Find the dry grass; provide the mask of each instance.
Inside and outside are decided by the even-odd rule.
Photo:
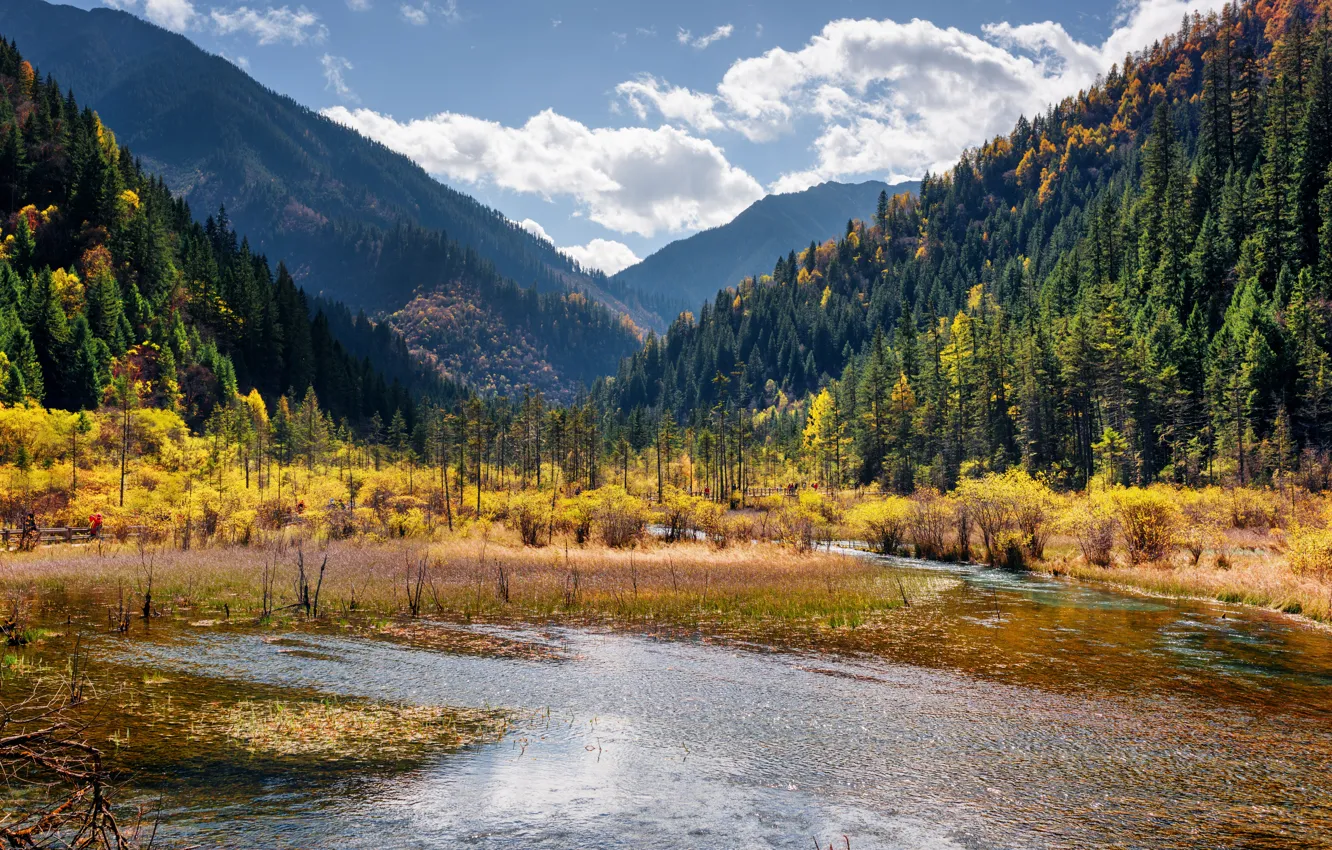
[[[1136,565],[1118,560],[1106,567],[1094,566],[1074,554],[1074,548],[1062,540],[1056,556],[1035,566],[1040,570],[1172,597],[1213,599],[1224,602],[1242,604],[1299,615],[1323,622],[1332,622],[1332,584],[1309,575],[1299,576],[1289,568],[1278,541],[1266,534],[1240,530],[1225,534],[1223,544],[1194,564],[1187,552],[1176,552],[1167,560]]]
[[[802,554],[770,543],[739,545],[722,550],[697,542],[632,549],[562,546],[535,549],[518,545],[516,536],[497,532],[487,538],[471,537],[430,544],[334,542],[304,552],[307,570],[327,556],[328,566],[320,593],[319,611],[333,617],[431,615],[454,620],[602,621],[683,625],[811,621],[853,627],[901,605],[903,591],[913,600],[931,593],[927,577],[898,579],[878,565],[850,556],[820,552]],[[281,619],[305,614],[290,607],[299,597],[295,550],[229,547],[183,552],[172,550],[140,551],[128,546],[98,552],[92,548],[53,547],[0,562],[0,589],[77,597],[89,595],[118,611],[122,592],[128,608],[139,612],[150,578],[155,609],[199,619],[257,618],[264,609],[263,576],[266,565],[276,571],[270,607]]]
[[[430,749],[459,747],[478,741],[495,741],[504,735],[508,719],[500,712],[430,706],[401,706],[377,703],[328,701],[289,702],[273,700],[258,702],[248,701],[200,714],[194,725],[196,730],[214,732],[253,753],[274,756],[303,756],[383,760],[406,758]]]

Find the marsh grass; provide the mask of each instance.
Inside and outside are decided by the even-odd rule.
[[[215,734],[255,754],[280,757],[308,757],[324,759],[368,759],[378,761],[402,759],[439,749],[454,749],[471,743],[496,741],[508,730],[508,716],[501,711],[433,706],[405,706],[382,703],[328,699],[290,702],[281,700],[244,701],[197,715],[192,727],[199,733]]]
[[[318,558],[329,558],[320,611],[333,620],[410,619],[413,612],[458,622],[518,621],[696,626],[707,624],[820,623],[836,627],[864,625],[903,604],[903,587],[910,599],[932,593],[925,578],[897,576],[861,558],[829,552],[802,553],[770,543],[743,544],[721,549],[701,542],[622,549],[598,546],[523,547],[516,536],[497,531],[433,544],[334,542],[317,548]],[[164,614],[212,624],[258,620],[269,610],[274,622],[289,624],[301,617],[298,551],[224,547],[196,551],[160,550],[148,553],[128,546],[97,551],[53,548],[6,560],[0,567],[0,586],[12,593],[71,597],[91,596],[115,616],[123,591],[140,601],[147,588],[150,561],[154,606]],[[277,569],[266,601],[264,566]]]
[[[1065,549],[1061,555],[1035,565],[1039,570],[1168,597],[1210,599],[1227,603],[1242,604],[1301,616],[1332,624],[1332,585],[1313,576],[1293,573],[1271,539],[1255,539],[1253,534],[1232,533],[1215,549],[1194,562],[1190,552],[1177,552],[1167,559],[1138,564],[1117,562],[1104,566],[1093,565]]]

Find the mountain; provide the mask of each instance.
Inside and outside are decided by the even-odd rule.
[[[573,299],[558,309],[569,319],[609,333],[592,350],[576,354],[539,338],[534,344],[547,355],[543,364],[572,387],[591,366],[603,374],[636,345],[635,332],[614,314],[625,313],[642,325],[660,325],[661,319],[647,301],[579,265],[493,210],[435,180],[410,160],[258,84],[230,62],[201,50],[185,38],[113,9],[84,10],[32,0],[8,0],[0,6],[0,34],[14,40],[42,74],[53,74],[94,110],[173,192],[202,214],[224,209],[232,226],[247,235],[252,252],[284,257],[295,281],[311,293],[375,313],[392,313],[420,295],[471,299],[485,311],[490,300],[513,302],[512,286]],[[381,255],[381,249],[400,227],[423,232],[417,243],[442,243],[459,261],[448,266],[477,273],[468,279],[445,272],[418,257]],[[540,317],[523,317],[523,326],[540,326]],[[486,322],[498,321],[499,313],[486,313]],[[588,360],[603,351],[603,361]]]
[[[90,409],[107,402],[179,411],[189,424],[230,440],[258,408],[239,397],[252,390],[271,401],[293,396],[311,416],[320,408],[354,425],[402,413],[410,423],[424,397],[442,401],[458,396],[458,389],[421,370],[408,355],[404,341],[385,329],[354,318],[339,304],[312,305],[281,263],[276,270],[223,220],[199,224],[159,178],[149,173],[107,126],[50,77],[42,78],[10,42],[0,40],[0,401],[13,406],[32,401],[67,410]],[[163,434],[137,436],[147,451],[166,451]],[[12,458],[28,448],[6,441],[0,452]],[[335,326],[354,342],[352,351],[334,336]],[[279,402],[273,415],[285,417],[287,408]]]
[[[729,223],[671,243],[631,267],[618,273],[612,280],[629,289],[673,297],[694,306],[715,295],[717,291],[770,268],[773,257],[845,233],[848,220],[867,220],[875,213],[880,192],[894,194],[917,191],[918,183],[904,183],[891,186],[875,180],[857,184],[827,182],[797,193],[767,196],[751,205]]]
[[[790,456],[791,439],[813,457],[823,480],[949,489],[961,478],[1018,466],[1062,486],[1082,486],[1098,474],[1108,483],[1254,483],[1326,489],[1332,476],[1332,130],[1332,23],[1310,0],[1263,0],[1225,6],[1220,14],[1187,17],[1179,30],[1113,68],[1099,82],[962,156],[956,167],[923,181],[917,197],[897,197],[883,216],[796,257],[777,253],[770,277],[726,289],[697,317],[679,317],[663,338],[652,337],[603,389],[606,404],[625,417],[663,410],[692,412],[695,429],[728,421],[710,412],[728,407],[760,411],[748,443],[775,457]]]

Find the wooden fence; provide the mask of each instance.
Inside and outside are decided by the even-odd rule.
[[[88,542],[95,539],[90,527],[40,527],[35,530],[41,544]],[[0,529],[0,540],[5,548],[22,543],[23,529],[7,529]],[[127,537],[139,537],[148,533],[145,526],[133,526],[123,533]],[[104,525],[97,536],[109,536]]]

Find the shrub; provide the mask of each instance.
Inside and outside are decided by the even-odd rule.
[[[777,514],[777,528],[782,542],[802,552],[808,552],[814,547],[815,543],[826,538],[829,525],[823,514],[812,501],[801,498],[797,503],[785,505]]]
[[[1179,526],[1179,514],[1174,501],[1168,493],[1158,488],[1147,489],[1131,488],[1118,491],[1112,497],[1130,560],[1134,563],[1157,561],[1165,557],[1176,542]]]
[[[588,491],[575,497],[561,500],[558,505],[558,522],[563,529],[573,534],[576,543],[583,545],[589,539],[596,506],[595,502],[594,491]]]
[[[869,543],[876,552],[887,555],[895,554],[906,539],[909,528],[912,504],[909,500],[896,496],[889,496],[881,500],[865,501],[857,505],[849,512],[848,522],[854,533]]]
[[[1179,541],[1189,553],[1193,564],[1198,564],[1204,551],[1209,548],[1219,547],[1224,540],[1223,529],[1230,516],[1230,509],[1220,490],[1215,487],[1202,490],[1182,490],[1175,495],[1183,522],[1183,527],[1179,535]]]
[[[1021,537],[1020,546],[1031,559],[1038,560],[1044,557],[1045,547],[1054,529],[1061,501],[1042,481],[1030,477],[1025,472],[1014,471],[1005,475],[1011,491],[1015,521]]]
[[[551,502],[550,498],[538,492],[526,491],[511,496],[507,504],[505,526],[517,532],[524,546],[540,546],[547,542],[551,519]]]
[[[1013,469],[1001,474],[990,474],[978,479],[973,478],[960,481],[954,495],[966,510],[966,514],[980,532],[988,561],[991,565],[1015,562],[1009,551],[1015,545],[1032,558],[1041,558],[1050,533],[1057,503],[1054,495],[1047,486],[1020,469]],[[1017,532],[1017,538],[1007,532]]]
[[[1230,522],[1235,529],[1250,529],[1264,531],[1278,525],[1280,512],[1275,496],[1269,492],[1240,487],[1228,491],[1230,506]]]
[[[703,533],[713,545],[719,548],[723,548],[729,544],[731,530],[726,509],[721,505],[702,499],[694,514],[694,526],[692,530]]]
[[[920,490],[910,498],[910,508],[907,519],[908,525],[908,535],[912,543],[916,557],[925,559],[938,560],[948,557],[948,537],[956,521],[952,502],[944,498],[935,490]]]
[[[1068,533],[1076,539],[1082,554],[1087,563],[1102,567],[1109,567],[1113,559],[1113,549],[1119,524],[1114,507],[1107,499],[1099,496],[1091,496],[1077,500],[1065,516],[1064,525]]]
[[[591,497],[593,505],[593,518],[603,542],[613,548],[626,548],[633,545],[642,538],[647,526],[648,512],[646,503],[619,487],[608,487],[585,494]]]
[[[1006,569],[1015,570],[1025,569],[1027,565],[1027,548],[1025,535],[1017,529],[1006,529],[998,534],[995,540],[996,554],[995,565]]]
[[[1293,572],[1298,575],[1323,580],[1332,579],[1332,530],[1323,528],[1315,529],[1300,529],[1293,530],[1289,540],[1288,563]]]
[[[665,491],[660,513],[666,531],[664,539],[668,542],[677,542],[691,536],[694,531],[701,530],[712,514],[720,513],[720,507],[700,497],[692,496],[675,488],[671,488]]]

